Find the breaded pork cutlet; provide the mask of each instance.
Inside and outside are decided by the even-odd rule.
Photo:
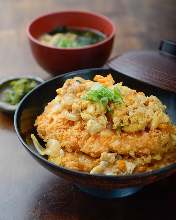
[[[122,85],[122,83],[115,84],[110,74],[105,77],[98,75],[95,76],[94,81],[88,80],[78,77],[66,80],[62,88],[57,89],[57,95],[45,108],[43,113],[37,117],[35,124],[38,134],[46,143],[46,149],[43,149],[43,154],[48,155],[48,159],[54,163],[68,168],[93,173],[98,173],[110,175],[124,175],[156,169],[176,161],[176,127],[173,125],[165,111],[166,107],[160,101],[156,96],[147,96],[142,92],[138,92]]]

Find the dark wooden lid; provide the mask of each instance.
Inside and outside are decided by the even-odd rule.
[[[111,60],[108,64],[109,67],[122,73],[126,75],[144,82],[169,91],[176,92],[176,42],[170,41],[162,41],[158,51],[132,51],[124,54]]]

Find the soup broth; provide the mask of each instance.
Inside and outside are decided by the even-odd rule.
[[[104,40],[106,36],[102,33],[96,30],[90,29],[85,29],[71,28],[63,26],[64,27],[59,27],[39,37],[39,41],[45,45],[50,46],[52,46],[60,48],[80,48],[89,45],[95,44]]]

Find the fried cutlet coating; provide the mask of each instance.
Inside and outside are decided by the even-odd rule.
[[[62,159],[49,156],[49,160],[66,167],[73,169],[90,172],[95,166],[99,170],[98,164],[103,153],[112,153],[127,161],[126,166],[130,167],[133,162],[140,172],[140,167],[148,165],[155,161],[161,161],[164,156],[170,152],[174,152],[176,144],[176,130],[174,125],[172,125],[168,116],[165,112],[166,107],[162,104],[158,98],[154,96],[147,97],[144,93],[136,91],[122,85],[121,83],[117,84],[124,100],[121,104],[110,103],[110,112],[101,103],[91,102],[82,98],[85,94],[96,82],[89,80],[85,80],[79,77],[75,77],[66,81],[63,87],[58,89],[56,98],[49,103],[42,114],[37,117],[35,124],[39,136],[46,142],[52,139],[58,140],[62,149],[64,150],[64,155]],[[111,89],[115,86],[111,74],[106,77],[97,75],[95,79],[99,83]],[[117,162],[115,162],[113,167],[117,167]]]

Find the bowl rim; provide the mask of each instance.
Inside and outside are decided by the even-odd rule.
[[[41,15],[35,18],[27,25],[26,32],[29,39],[33,42],[39,45],[50,49],[54,49],[62,51],[70,51],[72,50],[77,51],[84,50],[97,47],[98,46],[102,45],[106,43],[115,37],[117,30],[117,29],[114,23],[111,19],[104,15],[99,13],[93,12],[86,10],[60,10],[62,11],[57,11]],[[79,13],[93,15],[98,17],[108,22],[112,27],[112,31],[110,35],[103,40],[94,44],[88,45],[78,48],[62,48],[51,46],[45,45],[42,43],[37,39],[33,36],[30,30],[33,24],[40,19],[42,19],[46,17],[58,14],[63,14],[66,13]]]
[[[34,92],[46,84],[56,80],[56,79],[61,78],[67,76],[71,77],[75,75],[75,73],[76,73],[80,74],[85,72],[83,71],[97,71],[101,70],[104,71],[108,71],[111,69],[107,68],[86,68],[88,69],[83,69],[70,72],[62,74],[45,81],[25,95],[18,105],[14,115],[14,127],[18,138],[24,147],[34,156],[38,159],[45,163],[47,163],[47,165],[60,170],[65,173],[71,174],[75,176],[80,176],[85,177],[102,179],[111,180],[128,180],[146,178],[148,177],[166,173],[170,171],[176,172],[176,163],[173,163],[169,165],[163,167],[159,169],[154,170],[141,173],[138,173],[130,175],[110,175],[96,174],[92,174],[81,171],[79,171],[64,167],[57,165],[49,161],[42,156],[36,151],[36,152],[31,149],[26,142],[25,142],[20,134],[19,127],[19,121],[18,117],[21,113],[21,108],[23,104],[24,101]]]

